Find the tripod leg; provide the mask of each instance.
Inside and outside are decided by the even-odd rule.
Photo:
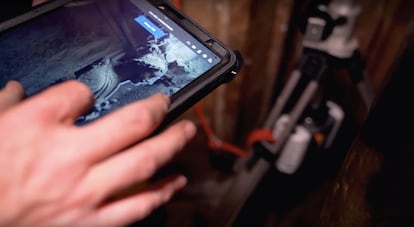
[[[357,83],[356,86],[364,102],[366,107],[367,107],[368,111],[370,110],[374,101],[375,96],[374,93],[372,86],[372,84],[368,81],[366,76],[364,74],[364,79]]]
[[[293,109],[289,115],[289,123],[287,124],[285,128],[276,140],[278,142],[273,145],[270,146],[270,151],[274,154],[278,154],[281,149],[284,145],[286,141],[291,133],[293,129],[297,124],[297,122],[301,116],[303,112],[310,102],[319,87],[319,85],[318,81],[312,80],[307,86],[305,89],[298,102]]]
[[[269,129],[273,129],[276,122],[280,116],[286,105],[292,95],[300,80],[302,75],[301,71],[298,69],[294,70],[289,79],[285,85],[281,93],[277,99],[266,120],[263,127]],[[235,172],[239,172],[240,170],[245,168],[256,162],[258,157],[255,156],[254,152],[250,152],[251,156],[247,159],[239,159],[235,164],[233,168]],[[263,143],[265,147],[269,145],[267,143]]]
[[[216,222],[213,226],[232,226],[240,211],[263,177],[268,171],[272,164],[266,160],[262,159],[258,159],[254,166],[251,168],[245,168],[238,172],[234,179],[233,179],[229,188],[226,194],[220,202],[219,204],[220,210],[214,218]],[[282,148],[300,117],[302,113],[316,92],[319,86],[318,81],[311,80],[305,89],[298,102],[293,109],[288,127],[282,132],[282,137],[277,139],[276,145],[270,152],[277,154],[281,148]]]
[[[348,71],[353,82],[358,90],[365,105],[368,111],[370,110],[374,101],[375,97],[375,95],[371,82],[367,76],[365,70],[365,64],[362,55],[359,51],[355,51],[351,59],[351,60]]]
[[[285,86],[280,95],[277,99],[275,104],[270,113],[264,125],[265,128],[273,128],[274,124],[280,116],[285,106],[292,94],[301,77],[301,73],[299,70],[295,70],[292,74],[291,77]]]

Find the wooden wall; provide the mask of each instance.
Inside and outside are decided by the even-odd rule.
[[[202,101],[207,116],[218,136],[237,145],[243,146],[247,136],[252,130],[261,126],[278,93],[283,86],[302,51],[301,34],[295,26],[307,1],[277,0],[214,0],[202,1],[182,0],[183,11],[233,48],[241,51],[245,61],[243,70],[237,78],[227,85],[221,87]],[[347,76],[338,74],[332,86],[336,86],[335,100],[340,103],[356,128],[349,148],[337,165],[337,172],[331,173],[329,178],[322,180],[319,185],[315,186],[303,200],[294,206],[275,216],[268,226],[369,226],[373,224],[372,215],[366,196],[368,186],[373,176],[383,169],[384,156],[364,140],[360,129],[365,127],[365,121],[369,114],[363,105],[357,91]],[[356,0],[362,10],[355,29],[355,37],[359,40],[360,49],[367,64],[366,69],[374,88],[375,93],[379,98],[392,79],[394,73],[404,51],[410,42],[414,20],[414,2],[401,0]],[[185,153],[184,161],[197,163],[202,166],[207,166],[208,155],[194,155],[194,149],[198,152],[208,152],[205,138],[200,138],[190,145],[191,150]],[[198,169],[199,175],[193,175],[193,179],[198,177],[204,181],[217,181],[217,170]],[[191,109],[184,117],[191,118],[197,121]],[[195,190],[190,182],[188,191]],[[193,202],[204,199],[198,197]],[[215,172],[214,175],[203,170]],[[201,130],[198,137],[203,137]]]
[[[272,105],[278,90],[283,84],[284,78],[288,77],[301,52],[301,35],[296,27],[293,27],[307,1],[275,0],[256,1],[246,0],[220,0],[196,1],[182,0],[183,11],[232,48],[239,50],[244,58],[244,67],[241,74],[233,81],[227,85],[223,86],[203,101],[208,115],[219,135],[231,140],[236,139],[242,141],[247,133],[260,125],[267,116],[269,109]],[[403,49],[406,42],[407,31],[412,27],[411,1],[361,0],[357,2],[362,8],[355,30],[355,36],[359,41],[361,51],[367,62],[367,72],[372,80],[375,91],[378,95],[388,82],[392,67]],[[357,93],[351,90],[356,95],[343,101],[354,106]],[[352,84],[344,85],[344,92],[347,92]],[[353,109],[362,109],[362,105]]]
[[[202,1],[188,1],[182,3],[183,10],[192,18],[198,22],[210,32],[232,48],[244,53],[246,48],[245,45],[248,38],[247,34],[250,23],[249,14],[250,0],[230,0],[224,1],[220,0]],[[225,139],[233,139],[236,127],[236,123],[238,106],[241,95],[240,91],[242,79],[244,74],[244,69],[243,72],[229,84],[222,86],[202,101],[203,106],[210,122],[216,133],[221,137]],[[193,113],[190,110],[190,115]]]

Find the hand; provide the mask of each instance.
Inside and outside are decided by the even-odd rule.
[[[74,125],[75,120],[92,105],[93,99],[88,87],[78,82],[70,81],[53,87],[37,95],[20,102],[24,93],[20,85],[15,82],[9,83],[0,93],[0,172],[0,226],[122,226],[146,217],[153,210],[170,199],[173,194],[185,185],[186,179],[182,176],[173,176],[150,185],[135,193],[126,197],[114,197],[121,191],[140,182],[148,183],[152,175],[163,165],[173,158],[195,134],[195,127],[191,122],[183,121],[172,126],[154,137],[147,138],[162,120],[168,110],[169,100],[163,95],[157,95],[129,105],[92,123],[81,127]]]

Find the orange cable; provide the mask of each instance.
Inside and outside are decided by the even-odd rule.
[[[182,7],[181,0],[173,0],[172,2],[175,7],[179,9],[183,8]]]
[[[248,150],[253,149],[253,145],[258,142],[263,141],[265,141],[271,143],[275,143],[276,141],[276,139],[274,138],[272,130],[268,129],[256,129],[249,134],[247,144]]]
[[[194,109],[198,118],[199,121],[204,131],[207,135],[209,137],[213,137],[214,135],[213,129],[210,126],[202,108],[202,104],[200,103],[198,103],[194,105]]]
[[[206,134],[209,140],[208,144],[211,149],[216,150],[220,150],[232,153],[236,155],[242,157],[246,157],[248,153],[244,151],[244,150],[237,147],[218,138],[214,133],[212,128],[209,124],[207,119],[202,108],[202,103],[198,103],[194,105],[194,109],[199,120],[201,126],[203,130]]]

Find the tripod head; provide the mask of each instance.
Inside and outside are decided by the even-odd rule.
[[[348,69],[351,79],[358,89],[368,110],[370,109],[374,99],[374,92],[368,79],[365,72],[365,63],[359,50],[359,45],[358,41],[354,36],[354,27],[361,10],[359,6],[354,3],[354,0],[322,0],[320,1],[311,1],[306,10],[303,18],[300,24],[300,29],[304,35],[302,43],[305,52],[316,53],[316,55],[325,55],[325,58],[333,61],[328,65],[332,65],[338,68],[344,68]]]
[[[300,27],[304,35],[303,44],[304,48],[314,49],[328,54],[334,57],[342,59],[351,58],[354,53],[354,51],[358,49],[358,41],[353,36],[354,26],[361,9],[355,4],[353,0],[333,0],[331,1],[319,1],[310,3],[303,19],[301,20]]]

